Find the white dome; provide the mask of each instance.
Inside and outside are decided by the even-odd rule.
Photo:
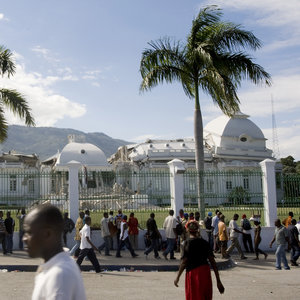
[[[108,165],[107,159],[103,151],[95,145],[87,143],[81,143],[71,142],[65,146],[59,155],[57,161],[56,166],[65,166],[71,161],[76,161],[87,167],[107,167]]]
[[[265,140],[264,134],[258,126],[247,118],[250,116],[237,112],[234,116],[230,117],[224,115],[215,119],[207,124],[205,128],[204,127],[205,132],[221,137],[234,137],[238,138],[242,136],[248,137],[252,139]]]
[[[204,130],[204,136],[206,143],[210,148],[214,157],[220,157],[230,159],[243,157],[249,159],[260,161],[266,158],[272,158],[272,151],[266,148],[266,139],[260,128],[250,120],[247,118],[250,116],[237,112],[234,116],[230,117],[223,115],[208,123]]]

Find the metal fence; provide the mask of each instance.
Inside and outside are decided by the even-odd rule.
[[[29,209],[34,206],[43,203],[48,202],[59,206],[63,209],[67,208],[66,204],[68,197],[68,172],[40,172],[37,170],[21,170],[23,171],[0,170],[0,205],[1,209],[8,209],[12,210],[21,208],[25,208]]]
[[[80,182],[79,193],[80,207],[97,210],[120,209],[143,210],[156,210],[170,205],[170,173],[161,171],[133,172],[121,172],[107,171],[105,172],[87,171],[85,172],[79,172],[79,184]]]
[[[99,171],[80,171],[78,175],[79,183],[79,194],[80,208],[88,208],[96,210],[115,209],[150,209],[160,207],[170,207],[171,202],[170,189],[170,173],[163,171],[131,172]],[[199,173],[189,170],[184,175],[184,207],[196,207],[198,202],[198,176],[201,176],[204,184],[204,189],[200,196],[204,198],[206,207],[211,208],[223,206],[234,207],[245,206],[249,207],[262,206],[263,202],[262,181],[262,173],[250,171],[246,172],[227,172],[207,171]],[[0,171],[0,205],[10,207],[27,207],[47,201],[57,204],[68,201],[68,172],[41,172],[37,171],[9,172]],[[284,177],[285,194],[284,203],[299,203],[300,192],[299,188],[300,176],[297,180]]]
[[[171,204],[170,185],[170,176],[172,176],[169,171],[126,172],[104,171],[91,171],[85,170],[78,173],[79,187],[79,208],[83,210],[88,209],[101,215],[104,211],[121,209],[128,212],[133,211],[139,215],[143,223],[148,217],[150,212],[154,211],[162,217],[166,216]],[[201,176],[204,187],[200,197],[204,197],[206,212],[218,208],[223,211],[228,211],[227,216],[231,217],[234,212],[253,214],[263,213],[262,173],[253,171],[243,172],[234,172],[206,171],[201,173],[191,170],[184,172],[184,202],[185,210],[189,212],[198,210],[198,176]],[[27,170],[15,172],[0,170],[0,209],[15,210],[23,207],[29,209],[37,204],[46,203],[54,204],[62,210],[68,210],[68,187],[69,183],[68,172],[41,172],[37,170]]]
[[[277,198],[278,216],[282,219],[287,216],[290,211],[292,211],[297,219],[300,215],[300,174],[285,174],[277,173],[276,176]]]
[[[189,171],[184,174],[184,180],[185,186],[184,193],[186,205],[191,206],[197,204],[198,194],[198,176],[202,176],[202,181],[204,186],[203,191],[200,196],[205,199],[205,205],[208,207],[213,207],[228,206],[232,207],[241,206],[262,206],[263,202],[262,180],[263,172],[253,171],[242,172],[234,171],[205,171],[199,173],[195,171]]]

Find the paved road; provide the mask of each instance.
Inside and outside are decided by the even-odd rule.
[[[215,287],[214,289],[214,299],[261,299],[286,299],[293,300],[299,299],[300,289],[299,281],[300,271],[300,267],[293,267],[290,271],[282,270],[277,272],[274,268],[274,255],[270,254],[267,260],[254,261],[252,254],[247,261],[240,261],[236,255],[232,256],[236,267],[221,271],[221,278],[225,287],[225,295],[220,295]],[[173,284],[176,272],[115,272],[117,271],[98,274],[87,272],[82,272],[85,287],[88,299],[93,300],[106,299],[139,300],[143,299],[148,300],[158,300],[163,299],[181,300],[185,299],[184,294],[184,276],[182,276],[179,288],[176,288]],[[0,272],[1,299],[6,300],[30,299],[35,275],[33,272]],[[139,258],[136,262],[144,263],[144,258]],[[3,258],[1,255],[0,260],[0,267],[3,262]]]

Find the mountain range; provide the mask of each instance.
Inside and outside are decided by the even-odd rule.
[[[72,129],[48,127],[30,127],[15,125],[11,125],[8,129],[8,138],[0,146],[0,150],[3,152],[14,150],[18,153],[27,154],[37,154],[41,160],[43,160],[57,153],[58,149],[60,152],[68,142],[68,135],[75,135],[75,142],[90,143],[96,145],[104,152],[107,158],[117,151],[118,147],[131,143],[126,141],[112,138],[105,134],[100,132],[87,133]]]

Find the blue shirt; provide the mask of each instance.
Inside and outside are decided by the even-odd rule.
[[[217,215],[213,217],[212,220],[212,227],[214,228],[213,233],[215,235],[219,234],[218,233],[218,227],[219,219]]]

